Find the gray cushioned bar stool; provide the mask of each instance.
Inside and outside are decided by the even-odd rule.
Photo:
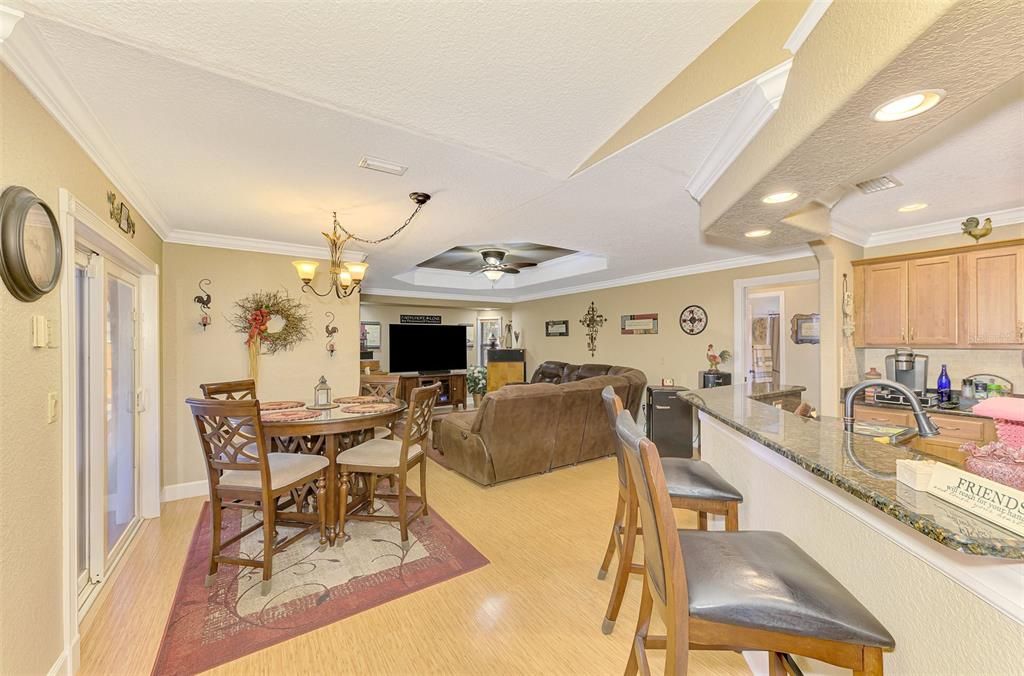
[[[708,464],[699,460],[680,458],[662,458],[661,463],[673,508],[697,511],[700,530],[707,530],[707,513],[725,515],[727,531],[738,531],[738,509],[743,495],[724,479]],[[623,600],[629,574],[642,574],[642,567],[631,562],[638,530],[637,507],[627,476],[625,462],[621,450],[616,448],[619,487],[615,519],[603,562],[597,578],[604,580],[614,552],[618,549],[619,557],[611,595],[602,628],[605,634],[611,633]],[[601,391],[610,427],[614,439],[617,417],[624,410],[622,401],[609,385]]]
[[[851,593],[784,534],[764,531],[710,532],[677,529],[665,477],[656,446],[643,435],[627,412],[618,414],[617,431],[627,463],[627,473],[635,492],[643,528],[644,580],[637,628],[625,674],[648,673],[647,648],[662,648],[667,651],[665,674],[686,674],[689,649],[768,651],[771,675],[786,674],[785,654],[801,655],[853,670],[855,674],[883,674],[882,651],[894,649],[895,641],[886,629]],[[654,606],[665,623],[666,636],[649,636],[650,620]]]

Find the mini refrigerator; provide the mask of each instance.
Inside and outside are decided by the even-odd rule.
[[[661,456],[667,457],[693,458],[693,407],[678,397],[678,393],[689,389],[681,386],[648,386],[647,391],[646,413],[647,435],[656,445]]]

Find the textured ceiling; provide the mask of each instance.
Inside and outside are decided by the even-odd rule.
[[[957,219],[1024,205],[1024,78],[1017,79],[913,142],[906,152],[886,159],[865,172],[865,178],[887,174],[894,176],[905,185],[882,192],[866,195],[857,190],[850,191],[831,211],[835,220],[864,232],[876,232],[950,219]],[[897,212],[898,207],[914,203],[927,203],[927,209],[906,213]]]
[[[133,1],[30,0],[31,11],[161,55],[340,110],[506,158],[565,178],[574,168],[754,4],[754,0],[692,0],[685,2],[624,3],[620,2],[347,3],[318,1],[255,3],[248,1],[137,2]]]

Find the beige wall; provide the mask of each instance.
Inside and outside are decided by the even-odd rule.
[[[311,337],[291,351],[261,357],[258,392],[261,399],[311,399],[313,388],[321,374],[326,376],[336,396],[355,393],[358,386],[359,295],[342,300],[303,294],[290,257],[192,246],[167,244],[164,248],[163,313],[163,486],[206,480],[194,425],[183,400],[200,394],[199,383],[248,378],[248,355],[243,336],[230,327],[228,319],[234,312],[234,302],[253,292],[280,290],[302,300],[310,310]],[[213,324],[204,331],[198,324],[199,310],[192,298],[198,293],[197,281],[205,277],[211,279]],[[339,332],[336,337],[336,353],[332,358],[325,348],[325,311],[334,312]]]
[[[803,258],[562,296],[517,304],[512,313],[513,325],[524,333],[528,375],[544,360],[557,360],[575,363],[601,363],[635,367],[645,372],[649,383],[656,384],[666,377],[673,378],[678,385],[697,387],[698,371],[707,368],[705,356],[709,342],[714,344],[716,351],[733,348],[733,280],[816,269],[816,261],[810,254]],[[620,315],[659,313],[659,333],[655,335],[620,335]],[[709,314],[708,329],[696,336],[688,336],[679,329],[678,318],[683,308],[691,304],[701,305]],[[598,334],[596,354],[592,356],[586,349],[586,333],[579,321],[592,301],[608,320]],[[544,337],[545,320],[569,319],[569,337]],[[732,371],[732,362],[728,362],[722,370]]]
[[[376,321],[381,323],[381,348],[374,351],[374,358],[380,361],[381,369],[387,372],[390,368],[389,359],[389,325],[400,323],[400,314],[418,314],[441,315],[441,322],[446,325],[469,324],[474,327],[474,333],[479,312],[475,309],[452,307],[442,307],[423,305],[391,305],[362,303],[360,309],[360,320],[365,321]],[[467,350],[467,365],[475,365],[478,361],[478,343],[475,338],[472,349]]]
[[[55,291],[34,303],[18,302],[0,283],[0,453],[4,460],[0,468],[0,565],[0,595],[6,612],[0,612],[0,673],[46,673],[62,653],[62,473],[71,469],[62,467],[61,421],[48,425],[44,416],[48,392],[61,393],[61,350],[31,348],[29,342],[30,316],[42,315],[53,322],[53,331],[61,331],[59,292]],[[19,184],[32,190],[57,212],[60,188],[65,188],[97,214],[107,214],[106,191],[115,189],[109,180],[4,65],[0,65],[0,189]],[[156,262],[161,261],[161,242],[132,205],[138,232],[133,242]]]

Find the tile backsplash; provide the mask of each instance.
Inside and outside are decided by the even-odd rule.
[[[1015,394],[1024,394],[1024,351],[1020,350],[946,349],[919,348],[914,351],[929,356],[928,375],[928,387],[935,388],[942,364],[946,364],[953,388],[958,390],[963,378],[978,373],[988,373],[1001,376],[1012,382]],[[862,374],[873,366],[884,375],[884,356],[893,353],[893,349],[862,348],[856,350],[858,357],[858,365]]]

